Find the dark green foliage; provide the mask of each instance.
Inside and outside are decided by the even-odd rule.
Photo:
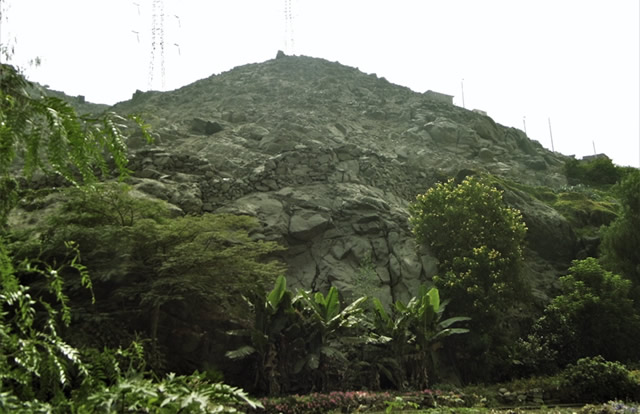
[[[619,218],[612,222],[610,226],[603,230],[602,250],[603,260],[608,266],[634,282],[636,291],[635,298],[640,301],[640,174],[640,170],[635,170],[627,175],[614,189],[619,198],[622,205],[622,212]]]
[[[612,161],[607,157],[600,157],[586,161],[581,161],[574,159],[567,160],[564,166],[564,171],[570,184],[577,184],[581,183],[591,185],[601,185],[614,184],[624,175],[624,170],[614,165]]]
[[[98,304],[94,306],[75,294],[76,306],[84,311],[77,316],[73,337],[80,343],[96,346],[107,343],[111,346],[127,345],[135,331],[143,333],[161,346],[171,338],[169,332],[162,329],[164,321],[178,311],[183,319],[215,320],[233,317],[241,305],[240,295],[270,284],[284,268],[278,261],[264,261],[263,256],[281,249],[275,243],[254,240],[248,235],[256,226],[255,219],[245,216],[209,214],[171,218],[166,203],[151,200],[121,184],[96,185],[89,188],[67,190],[60,211],[50,219],[49,227],[42,230],[39,244],[25,244],[25,248],[15,247],[21,255],[38,255],[45,262],[62,261],[61,250],[65,240],[77,240],[84,264],[91,270]],[[69,292],[77,291],[77,283],[69,279]],[[161,354],[157,362],[162,366]]]
[[[477,178],[470,177],[458,184],[453,180],[436,185],[420,196],[409,207],[411,214],[410,221],[418,243],[427,245],[440,261],[439,274],[433,279],[437,286],[452,302],[454,313],[473,316],[470,325],[471,332],[460,345],[461,357],[468,361],[461,363],[471,380],[486,379],[495,371],[504,371],[497,368],[497,361],[503,358],[509,334],[504,328],[508,311],[519,304],[526,303],[528,291],[524,285],[520,272],[526,228],[519,211],[505,206],[501,192]],[[483,378],[471,378],[478,375]]]
[[[245,321],[246,328],[229,331],[228,334],[242,337],[245,342],[241,347],[226,353],[226,357],[236,360],[251,359],[254,378],[252,386],[254,390],[260,390],[271,395],[277,395],[289,385],[289,371],[286,360],[292,356],[297,346],[289,340],[292,332],[300,332],[301,327],[298,323],[292,303],[294,297],[293,293],[286,288],[286,279],[282,276],[278,276],[274,288],[268,295],[258,290],[253,292],[252,300],[246,300],[253,313],[253,321]]]
[[[637,339],[640,335],[640,317],[634,307],[633,301],[630,296],[631,282],[619,276],[603,269],[596,259],[590,258],[580,261],[574,261],[569,274],[561,278],[562,292],[546,308],[542,317],[536,321],[528,338],[520,343],[517,359],[520,363],[527,365],[532,372],[548,372],[575,361],[579,358],[601,355],[610,360],[637,360]]]
[[[629,400],[640,396],[638,389],[640,385],[633,380],[628,369],[622,364],[605,360],[602,356],[579,359],[576,363],[568,366],[561,375],[564,379],[567,396],[576,402],[601,402],[624,399]]]

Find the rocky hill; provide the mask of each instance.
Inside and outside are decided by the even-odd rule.
[[[517,129],[496,124],[490,117],[438,101],[357,69],[317,58],[280,56],[264,63],[246,65],[199,81],[172,92],[136,92],[129,101],[119,103],[110,109],[122,114],[139,113],[154,127],[155,144],[145,145],[141,136],[131,136],[133,184],[138,190],[177,206],[183,213],[230,212],[257,216],[263,227],[254,237],[277,241],[288,248],[283,258],[288,265],[288,277],[294,286],[324,290],[335,284],[346,296],[360,294],[364,289],[386,300],[403,299],[436,273],[437,261],[428,251],[417,251],[408,224],[407,204],[437,181],[460,174],[487,172],[510,181],[533,186],[557,187],[567,183],[561,170],[565,157],[548,151]],[[505,186],[507,202],[522,210],[529,229],[526,270],[538,296],[543,298],[558,274],[582,247],[566,219],[556,211],[522,191]]]
[[[360,70],[318,58],[281,56],[273,60],[239,67],[170,92],[136,92],[131,99],[109,109],[121,114],[140,113],[153,128],[156,143],[147,145],[139,134],[131,136],[128,143],[132,151],[133,186],[141,192],[173,204],[177,214],[199,214],[205,212],[228,212],[255,215],[263,226],[253,237],[277,241],[288,249],[281,256],[288,266],[288,277],[292,286],[324,290],[335,284],[344,295],[377,294],[384,302],[411,297],[410,293],[436,273],[437,261],[427,250],[417,250],[409,228],[407,206],[420,193],[442,179],[473,173],[490,173],[501,179],[507,202],[522,211],[529,230],[525,270],[537,297],[544,301],[558,276],[584,246],[565,217],[528,193],[517,189],[518,185],[556,187],[567,184],[561,170],[566,157],[546,150],[519,130],[498,125],[490,117],[441,102]]]

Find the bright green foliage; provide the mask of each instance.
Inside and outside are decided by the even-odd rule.
[[[640,394],[638,385],[631,376],[630,371],[623,365],[617,362],[606,361],[602,356],[579,359],[575,364],[570,365],[561,373],[565,383],[563,385],[574,402],[601,402],[615,400],[626,400],[637,398]]]
[[[561,278],[562,292],[546,308],[543,315],[534,325],[532,334],[519,346],[530,351],[528,355],[522,351],[520,358],[534,369],[551,369],[554,363],[561,367],[580,358],[601,355],[610,360],[637,360],[637,339],[640,335],[640,316],[634,308],[633,301],[630,297],[631,282],[602,268],[596,259],[589,258],[579,261],[575,261],[569,270],[570,274]]]
[[[262,407],[260,403],[249,397],[243,390],[221,383],[209,383],[203,374],[196,373],[189,376],[178,376],[171,374],[159,381],[153,381],[142,377],[122,378],[113,386],[101,388],[94,391],[84,399],[74,403],[77,414],[92,413],[112,413],[116,412],[127,413],[191,413],[195,414],[204,413],[232,413],[241,412],[240,408],[246,406],[254,409]]]
[[[61,267],[55,268],[48,265],[36,272],[41,277],[46,278],[52,302],[41,296],[33,296],[30,288],[22,284],[16,275],[16,271],[21,269],[15,269],[3,243],[0,243],[0,385],[0,392],[9,391],[8,395],[12,395],[20,399],[47,399],[61,395],[63,388],[70,386],[72,368],[81,376],[87,377],[87,370],[80,360],[78,351],[63,341],[58,334],[58,327],[60,320],[67,327],[70,322],[70,312],[67,304],[68,300],[62,289],[62,282],[60,278]],[[84,280],[87,276],[83,267],[77,264],[75,255],[67,266],[80,273]],[[29,271],[32,263],[28,261],[19,265]],[[60,310],[54,309],[56,304],[60,306]]]
[[[441,320],[448,301],[440,302],[439,291],[435,287],[428,290],[424,285],[419,288],[418,295],[412,298],[406,305],[400,301],[395,302],[392,314],[387,313],[380,301],[376,298],[373,299],[376,318],[376,326],[379,333],[391,339],[389,345],[393,352],[403,363],[408,372],[411,386],[415,389],[425,389],[428,385],[429,371],[435,370],[437,363],[436,352],[442,345],[442,339],[452,335],[467,333],[469,329],[461,328],[452,328],[454,324],[470,320],[468,317],[455,317]]]
[[[126,146],[121,131],[124,127],[124,120],[111,112],[100,119],[80,118],[69,105],[60,99],[37,95],[33,96],[27,91],[36,89],[13,67],[2,63],[0,67],[0,175],[6,175],[18,155],[22,156],[24,161],[24,171],[29,175],[39,168],[62,175],[67,181],[74,182],[80,177],[86,181],[94,178],[94,167],[98,167],[105,173],[107,169],[107,161],[103,155],[106,149],[120,172],[126,172]]]
[[[640,173],[640,169],[628,173],[626,177],[615,187],[615,191],[618,195],[623,208],[622,213],[619,218],[612,222],[610,226],[604,229],[602,242],[603,260],[607,265],[635,283],[636,299],[640,300]]]
[[[5,226],[6,216],[15,203],[17,186],[11,175],[14,164],[21,160],[22,171],[28,176],[40,169],[48,173],[59,175],[72,184],[94,181],[98,172],[105,177],[113,166],[122,177],[128,173],[125,137],[122,133],[126,120],[114,113],[107,113],[98,118],[79,117],[70,105],[60,99],[44,96],[12,66],[0,63],[0,189],[4,195],[0,201],[0,227]],[[138,117],[131,117],[140,127],[145,137],[149,140],[148,127]]]
[[[506,309],[521,292],[517,291],[521,285],[518,275],[523,252],[523,243],[526,231],[520,212],[504,205],[501,192],[471,176],[458,185],[453,180],[435,185],[424,194],[418,196],[416,202],[410,205],[410,222],[418,242],[426,244],[440,261],[440,274],[435,280],[438,287],[457,303],[458,310],[464,303],[466,309],[476,314],[491,315]]]
[[[428,246],[440,262],[439,273],[433,280],[442,293],[452,300],[454,313],[472,316],[470,326],[471,332],[460,346],[465,349],[460,353],[470,359],[460,365],[471,372],[468,376],[481,375],[484,380],[491,374],[495,361],[503,358],[502,349],[508,341],[507,333],[502,324],[511,308],[527,299],[527,290],[520,275],[520,268],[523,257],[523,246],[526,230],[520,212],[505,205],[502,198],[502,192],[475,177],[468,177],[459,184],[452,180],[438,184],[417,198],[409,207],[411,215],[410,220],[417,242]]]

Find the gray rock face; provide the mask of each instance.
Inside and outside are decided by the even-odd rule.
[[[322,290],[336,285],[345,297],[374,293],[386,304],[396,299],[408,299],[421,283],[428,282],[437,271],[437,260],[427,251],[417,248],[409,228],[407,207],[410,201],[441,179],[454,176],[462,169],[493,173],[525,184],[554,186],[566,184],[561,173],[562,157],[529,140],[522,131],[498,125],[489,117],[429,100],[420,94],[349,67],[319,59],[279,55],[278,59],[240,67],[171,92],[146,94],[112,108],[121,113],[146,112],[160,143],[135,150],[131,165],[135,189],[168,202],[184,213],[227,212],[256,216],[262,226],[252,237],[278,241],[288,249],[284,254],[291,286]],[[529,229],[529,257],[526,268],[532,278],[540,271],[546,284],[552,278],[554,262],[571,259],[577,240],[566,220],[544,204],[518,194],[511,194],[506,201],[522,210]]]
[[[390,303],[393,297],[407,300],[415,289],[435,274],[435,259],[427,253],[417,250],[408,226],[406,207],[406,201],[370,187],[355,183],[335,183],[283,188],[278,191],[271,191],[242,197],[219,209],[219,212],[247,214],[257,217],[264,225],[258,237],[279,241],[288,248],[285,255],[293,285],[306,288],[327,289],[332,285],[339,286],[344,295],[351,296],[361,294],[370,287],[358,283],[357,276],[368,265],[372,265],[375,273],[374,286],[383,302]]]

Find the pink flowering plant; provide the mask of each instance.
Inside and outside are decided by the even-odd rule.
[[[385,411],[390,405],[425,409],[439,407],[467,407],[476,406],[482,403],[483,399],[477,395],[451,391],[427,390],[398,393],[359,391],[350,391],[346,392],[336,391],[328,393],[314,393],[275,398],[265,398],[260,401],[264,408],[253,412],[269,414],[289,414],[343,412],[376,412]],[[398,404],[399,400],[403,404]]]

